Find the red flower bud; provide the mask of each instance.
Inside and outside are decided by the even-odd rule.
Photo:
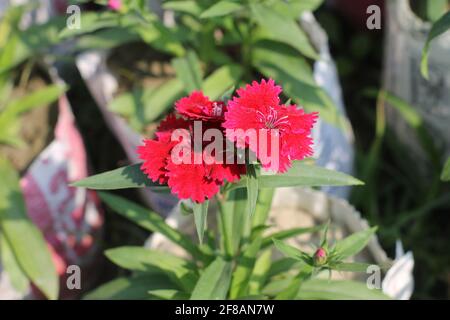
[[[120,10],[122,5],[121,0],[109,0],[108,2],[108,6],[111,10],[115,11],[119,11]]]
[[[320,266],[325,264],[327,260],[327,254],[325,249],[323,248],[318,248],[314,255],[314,261],[315,265]]]

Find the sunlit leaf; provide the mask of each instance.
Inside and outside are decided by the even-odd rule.
[[[154,183],[142,172],[140,168],[142,164],[141,163],[123,167],[88,177],[84,179],[77,181],[72,184],[73,186],[99,190],[108,190],[132,188],[150,187],[150,188],[158,190],[168,190],[168,187]]]
[[[201,276],[194,289],[191,295],[191,300],[221,300],[225,299],[227,294],[231,279],[232,271],[232,266],[231,262],[225,261],[222,257],[217,257],[204,271]]]
[[[195,265],[183,259],[168,253],[154,250],[147,249],[142,247],[120,247],[118,248],[110,249],[105,252],[105,255],[113,262],[123,268],[135,271],[140,271],[144,272],[156,268],[167,274],[172,281],[180,286],[182,290],[191,291],[195,285],[198,279]]]
[[[0,186],[0,228],[11,249],[17,262],[23,271],[27,276],[49,299],[57,299],[59,287],[59,279],[48,248],[44,238],[40,231],[31,221],[27,216],[26,209],[22,193],[19,184],[19,178],[13,167],[5,160],[0,157],[0,175],[2,179]]]
[[[223,0],[225,1],[220,1],[216,3],[203,12],[200,16],[202,19],[207,18],[218,17],[228,15],[240,10],[244,8],[241,4],[235,2],[229,1],[227,1]]]
[[[196,229],[200,244],[204,243],[203,242],[203,239],[204,233],[207,227],[207,222],[208,206],[209,202],[210,201],[206,200],[202,203],[198,203],[194,202],[193,207],[193,211]]]
[[[342,259],[355,255],[361,251],[368,243],[376,231],[378,227],[375,227],[368,229],[355,233],[354,233],[347,237],[343,239],[336,242],[335,249],[335,253]]]
[[[161,216],[154,212],[138,205],[122,197],[102,192],[99,192],[99,195],[104,202],[112,209],[116,212],[140,226],[152,232],[159,232],[175,244],[183,248],[195,257],[195,258],[202,259],[203,255],[194,243],[190,239],[190,238],[168,225]]]
[[[444,166],[441,176],[441,180],[444,181],[450,181],[450,158],[448,158]]]

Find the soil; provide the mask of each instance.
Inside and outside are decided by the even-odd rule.
[[[175,77],[175,72],[170,63],[170,56],[157,51],[144,44],[145,43],[136,42],[121,46],[113,50],[110,55],[107,62],[110,69],[117,78],[119,83],[119,88],[117,92],[119,94],[129,91],[137,87],[153,87],[161,84],[169,79]]]
[[[118,88],[115,97],[139,88],[154,88],[175,77],[175,71],[170,63],[170,56],[153,49],[143,43],[136,42],[121,46],[113,50],[110,55],[107,62],[108,66],[118,81]],[[143,128],[141,133],[146,136],[152,136],[156,129],[159,121],[153,123],[149,123]]]
[[[25,143],[24,147],[17,147],[6,145],[0,145],[0,154],[4,155],[12,164],[14,168],[22,174],[29,166],[32,162],[44,149],[53,139],[53,131],[56,124],[58,110],[57,109],[57,103],[36,108],[30,111],[25,113],[20,116],[21,125],[20,126],[19,135]],[[14,87],[11,99],[23,97],[26,94],[44,88],[50,82],[37,71],[33,71],[30,79],[24,87]]]

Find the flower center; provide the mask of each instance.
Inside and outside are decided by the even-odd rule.
[[[269,107],[269,111],[268,114],[265,114],[260,111],[257,111],[257,117],[259,122],[263,123],[266,128],[269,129],[284,129],[281,127],[289,125],[288,116],[278,117],[277,111],[273,107]]]
[[[223,114],[223,108],[224,104],[222,102],[218,102],[216,101],[212,103],[212,107],[213,107],[211,112],[213,116],[217,117],[221,117]]]

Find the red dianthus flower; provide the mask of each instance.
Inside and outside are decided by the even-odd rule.
[[[144,140],[144,145],[138,147],[137,151],[143,162],[141,169],[152,181],[168,185],[173,193],[177,195],[180,199],[190,199],[200,203],[214,196],[219,190],[225,181],[232,182],[239,180],[240,176],[245,170],[245,166],[236,164],[224,164],[223,161],[214,161],[205,163],[206,155],[201,156],[201,163],[194,163],[195,154],[199,152],[194,150],[193,145],[190,140],[187,145],[185,140],[172,140],[172,133],[178,129],[184,129],[184,134],[192,138],[194,121],[186,120],[181,118],[177,118],[174,114],[170,114],[166,119],[162,121],[157,130],[155,139],[150,139]],[[190,153],[190,163],[180,163],[185,150]],[[218,124],[205,122],[203,129],[214,127],[220,128]],[[177,144],[181,146],[181,155],[171,154]]]
[[[228,139],[236,142],[237,147],[242,148],[248,147],[254,152],[264,168],[284,173],[291,165],[291,160],[300,160],[313,155],[311,132],[313,126],[317,118],[317,113],[307,113],[293,105],[287,106],[280,103],[279,95],[282,91],[281,87],[275,84],[273,79],[263,80],[259,83],[255,81],[251,84],[237,90],[238,96],[229,101],[223,125],[226,130]],[[235,135],[238,129],[245,131],[252,130],[256,135],[257,143],[252,143],[246,134]],[[271,144],[274,140],[278,140],[278,147]],[[261,146],[261,142],[266,144],[264,150]]]

